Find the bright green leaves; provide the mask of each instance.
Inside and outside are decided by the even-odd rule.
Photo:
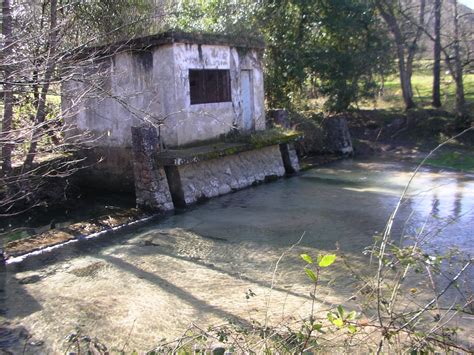
[[[348,324],[347,327],[348,331],[352,334],[355,334],[357,332],[357,328],[356,326],[352,324]]]
[[[313,260],[312,259],[308,254],[301,254],[300,257],[309,264],[313,264]]]
[[[318,284],[319,275],[322,269],[329,267],[335,262],[337,257],[336,254],[319,254],[315,262],[311,256],[305,253],[300,254],[301,259],[307,263],[304,269],[305,273],[312,282],[314,286],[314,289],[311,293],[314,303],[315,295]],[[339,329],[346,329],[350,334],[354,334],[358,331],[354,321],[358,317],[355,311],[347,312],[342,305],[339,305],[336,310],[327,313],[327,320]],[[323,333],[322,329],[323,325],[318,323],[314,323],[311,317],[311,329],[310,334],[314,330],[318,332]]]
[[[327,254],[325,255],[319,255],[317,259],[317,263],[319,267],[324,268],[329,266],[333,264],[336,259],[336,255],[334,254]],[[314,262],[311,256],[307,254],[301,254],[300,257],[309,264],[313,264]]]
[[[357,332],[357,328],[353,322],[357,317],[357,313],[354,311],[347,313],[343,306],[339,305],[335,311],[329,312],[327,313],[327,317],[328,321],[337,327],[337,328],[342,329],[346,328],[349,332],[349,333],[353,334]]]
[[[333,264],[336,259],[336,255],[334,254],[329,254],[327,255],[322,256],[321,260],[320,261],[318,257],[318,263],[319,267],[324,268],[329,266]]]
[[[316,274],[310,269],[306,268],[304,269],[308,277],[314,282],[318,281],[317,280],[317,278]]]
[[[305,253],[300,255],[300,256],[308,265],[304,268],[305,272],[309,278],[313,283],[317,283],[319,272],[321,268],[325,268],[333,264],[336,259],[336,255],[334,254],[319,255],[317,258],[316,270],[314,271],[309,267],[314,264],[313,258]]]

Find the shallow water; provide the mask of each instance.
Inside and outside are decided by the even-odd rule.
[[[64,349],[64,337],[79,328],[83,334],[95,336],[115,350],[149,350],[163,337],[171,339],[181,334],[192,321],[203,326],[231,318],[243,322],[254,320],[275,324],[284,319],[298,319],[307,315],[310,306],[309,285],[303,271],[304,264],[298,256],[304,251],[314,256],[321,252],[334,251],[337,245],[348,258],[355,269],[370,272],[363,250],[373,243],[373,236],[382,231],[415,166],[395,162],[346,160],[305,172],[298,176],[251,188],[211,200],[204,204],[127,233],[92,243],[66,248],[58,255],[11,266],[7,278],[7,317],[12,324],[24,326],[35,340],[45,341],[39,348],[29,347],[30,352],[54,352]],[[455,172],[424,169],[414,180],[402,205],[393,233],[395,239],[422,233],[425,250],[443,250],[457,246],[466,254],[474,253],[474,176]],[[340,261],[322,274],[322,287],[317,296],[319,310],[346,301],[354,292],[354,282]],[[257,295],[247,300],[246,293],[250,288]],[[33,276],[33,283],[25,278]]]

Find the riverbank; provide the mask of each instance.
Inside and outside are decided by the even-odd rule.
[[[464,129],[457,127],[456,118],[453,114],[442,110],[424,109],[419,109],[406,112],[395,110],[360,110],[349,113],[347,117],[356,156],[362,157],[383,156],[388,158],[419,163],[434,149],[451,138],[459,134]],[[424,165],[466,172],[474,172],[474,127],[458,137],[451,140],[435,153],[426,161]]]
[[[22,350],[26,342],[26,353],[61,353],[68,345],[64,337],[76,334],[98,339],[112,351],[145,351],[154,348],[163,337],[172,340],[182,335],[191,323],[202,326],[226,323],[229,319],[239,324],[293,324],[306,317],[311,311],[310,285],[304,271],[304,263],[299,256],[302,252],[313,256],[337,252],[338,258],[333,266],[322,273],[315,311],[324,313],[342,303],[347,310],[363,311],[352,299],[353,294],[363,297],[358,291],[361,284],[344,265],[342,254],[353,268],[367,274],[374,272],[364,251],[383,228],[413,170],[413,164],[384,160],[353,160],[349,159],[306,171],[296,177],[254,187],[214,199],[180,214],[170,215],[162,219],[105,239],[92,241],[61,250],[53,258],[46,256],[18,265],[9,265],[7,276],[6,318],[13,329],[24,328],[30,339],[21,338],[16,347]],[[393,231],[394,238],[415,233],[422,224],[428,237],[422,244],[426,251],[433,247],[445,250],[455,245],[468,253],[472,253],[472,237],[464,226],[473,222],[473,176],[424,168],[410,190],[410,199],[403,205]],[[410,281],[410,287],[418,289],[417,294],[407,293],[421,303],[431,296],[428,277]],[[466,342],[470,341],[469,316],[455,320],[464,329],[458,336]],[[449,294],[449,305],[458,294],[454,292]],[[278,269],[274,277],[275,264],[282,256]],[[472,269],[465,280],[472,280]]]
[[[122,194],[118,196],[100,194],[95,200],[93,192],[86,198],[70,202],[68,207],[57,211],[53,209],[35,214],[26,221],[21,218],[14,218],[2,227],[10,232],[4,233],[5,249],[7,257],[16,257],[97,234],[103,235],[150,216],[134,209],[134,199],[132,195]],[[355,156],[361,158],[383,157],[384,159],[404,161],[416,164],[422,161],[432,149],[459,132],[455,125],[455,117],[450,113],[439,110],[418,110],[405,113],[391,110],[358,110],[345,115],[353,142]],[[474,131],[470,131],[447,144],[426,161],[424,165],[470,173],[474,172]],[[317,153],[301,157],[301,166],[303,170],[311,169],[341,159],[341,155]],[[305,134],[311,138],[314,136],[312,131]],[[311,127],[306,124],[299,127]],[[316,135],[315,140],[321,139]]]

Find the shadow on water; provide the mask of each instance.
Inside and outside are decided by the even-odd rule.
[[[167,292],[170,293],[179,298],[193,307],[207,313],[211,313],[225,319],[237,321],[243,325],[249,326],[250,325],[248,321],[242,318],[228,312],[220,308],[213,306],[206,302],[197,298],[190,293],[178,287],[157,275],[143,270],[119,258],[109,255],[99,255],[98,257],[110,263],[127,272],[131,273],[137,277],[152,283]]]
[[[26,317],[36,312],[41,311],[42,308],[35,298],[31,296],[25,288],[20,286],[15,278],[8,279],[6,266],[3,259],[0,262],[0,353],[2,349],[11,349],[22,345],[28,338],[29,334],[25,327],[21,325],[11,325],[6,319],[22,318]],[[26,306],[19,309],[13,309],[12,307],[8,307],[8,300],[15,299],[20,298],[26,303]],[[9,287],[11,283],[16,283],[15,287]]]
[[[312,297],[273,285],[269,282],[255,279],[247,276],[240,272],[233,272],[225,269],[214,264],[198,260],[196,258],[177,255],[176,253],[169,253],[152,247],[147,249],[141,248],[135,248],[130,251],[129,256],[161,255],[187,262],[207,268],[229,276],[238,280],[245,281],[268,289],[272,288],[273,290],[283,292],[293,296],[311,300]],[[317,297],[314,299],[321,303],[323,300]]]

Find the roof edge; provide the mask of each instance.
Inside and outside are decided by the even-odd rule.
[[[109,44],[97,46],[80,48],[74,51],[72,56],[76,58],[81,58],[92,55],[95,57],[101,57],[125,51],[144,50],[168,44],[179,43],[205,45],[223,45],[233,47],[256,49],[265,49],[265,44],[262,38],[250,36],[236,35],[230,35],[215,33],[199,33],[175,31],[167,31],[151,35],[130,39]]]

